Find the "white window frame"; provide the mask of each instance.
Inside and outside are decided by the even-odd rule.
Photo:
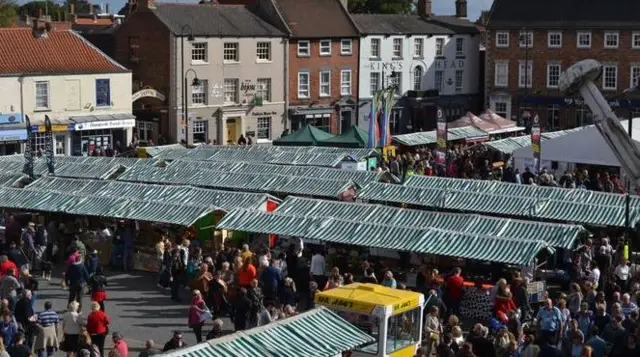
[[[396,95],[402,96],[401,95],[403,94],[402,83],[402,78],[403,72],[398,71],[394,71],[390,77],[389,80],[389,84],[396,87]]]
[[[519,37],[518,39],[520,48],[533,48],[534,34],[532,31],[520,31],[519,33]]]
[[[464,70],[460,69],[459,69],[455,71],[455,92],[458,93],[462,93],[464,88]]]
[[[208,81],[206,80],[200,79],[197,86],[190,86],[191,90],[191,104],[194,106],[204,106],[208,105]]]
[[[36,110],[49,110],[51,106],[50,86],[50,82],[48,81],[36,81],[34,86],[35,92],[35,101],[34,105]],[[38,87],[43,85],[46,89],[46,106],[44,106],[38,105],[39,100]]]
[[[413,41],[413,58],[423,58],[424,56],[424,39],[422,38],[414,38]]]
[[[417,91],[421,90],[422,86],[422,81],[424,74],[424,69],[421,65],[417,65],[412,72],[413,80],[413,90]],[[418,70],[419,71],[419,75],[417,75]]]
[[[436,57],[440,57],[444,56],[445,39],[440,37],[435,39],[435,51]]]
[[[615,49],[619,48],[620,42],[620,33],[616,31],[608,31],[604,33],[604,48],[611,49]]]
[[[208,63],[208,42],[193,42],[191,45],[191,64],[204,64]]]
[[[562,48],[563,35],[562,31],[548,31],[548,48]],[[557,40],[559,40],[557,44],[552,42],[554,36],[558,36]]]
[[[65,156],[67,153],[67,135],[63,134],[55,134],[53,135],[54,143],[54,155],[57,156]]]
[[[309,57],[310,55],[310,41],[306,40],[298,40],[297,43],[297,56],[300,57]]]
[[[369,58],[375,59],[379,59],[380,58],[381,50],[381,46],[382,42],[380,38],[371,38],[370,41],[370,51]]]
[[[494,87],[508,87],[509,81],[509,62],[505,60],[496,60],[494,66]],[[499,69],[504,69],[504,74],[500,73]],[[504,77],[504,83],[501,82],[502,77]]]
[[[629,70],[630,76],[630,82],[629,86],[630,88],[634,88],[638,86],[640,84],[640,63],[635,63],[630,66],[630,72]],[[636,81],[636,79],[639,79],[639,81]],[[634,72],[636,72],[635,76]]]
[[[380,88],[381,82],[381,72],[370,72],[369,81],[369,91],[371,96],[373,97]],[[374,81],[375,83],[375,89],[374,86]],[[375,81],[374,79],[375,76]]]
[[[311,80],[310,73],[308,72],[298,72],[297,91],[298,89],[298,98],[310,98],[310,90]],[[306,78],[306,84],[303,84],[301,80],[302,77]]]
[[[352,71],[349,69],[345,69],[340,71],[340,81],[341,79],[340,86],[340,91],[342,96],[348,96],[352,95]],[[345,75],[347,75],[349,79],[345,79]]]
[[[240,62],[239,50],[239,46],[240,47],[238,42],[225,42],[223,45],[223,57],[224,63],[236,63]]]
[[[263,101],[269,102],[273,99],[271,98],[272,92],[272,83],[271,78],[258,78],[256,81],[257,86],[255,95],[262,98]]]
[[[270,141],[272,134],[272,117],[268,116],[261,116],[257,118],[256,123],[256,138],[259,139],[269,139]],[[264,126],[264,125],[265,120],[267,123],[267,136],[261,136],[260,134],[261,130]]]
[[[617,89],[618,73],[618,66],[614,64],[605,64],[602,68],[602,86],[603,90],[615,90]],[[609,70],[613,70],[615,75],[614,78],[614,82],[615,82],[613,86],[607,85],[607,71]]]
[[[319,73],[319,97],[330,97],[331,95],[331,71],[329,70],[321,70]],[[324,82],[324,76],[328,76],[328,80]]]
[[[557,63],[548,63],[547,66],[547,73],[546,84],[547,88],[558,88],[558,83],[560,75],[562,71],[562,69],[561,64]],[[556,71],[557,69],[557,75],[554,75],[555,79],[555,84],[553,84],[551,79],[552,77],[552,71]]]
[[[456,57],[464,57],[465,55],[465,45],[466,47],[465,39],[461,37],[457,37],[455,42],[456,50]]]
[[[399,59],[403,58],[403,38],[393,38],[392,43],[392,57],[395,59]]]
[[[640,49],[640,32],[634,32],[632,33],[631,44],[631,48],[634,49]]]
[[[496,31],[495,40],[495,47],[498,48],[508,48],[509,46],[509,40],[510,32],[508,31]]]
[[[529,60],[525,60],[519,61],[518,65],[519,69],[518,74],[518,88],[531,88],[533,80],[533,62],[530,58]]]
[[[265,41],[259,41],[256,45],[256,61],[261,63],[270,62],[272,61],[271,44],[271,42]],[[264,59],[265,55],[266,53],[266,59],[265,57]]]
[[[592,42],[592,35],[591,31],[578,31],[576,34],[577,48],[584,49],[591,48]],[[585,35],[588,40],[588,44],[581,44],[581,37]]]
[[[331,40],[327,39],[325,39],[319,41],[319,55],[322,56],[331,56]]]
[[[341,48],[340,53],[342,55],[352,55],[353,53],[353,41],[350,39],[341,39],[340,44]]]
[[[223,97],[225,103],[238,103],[239,101],[239,97],[240,83],[238,78],[225,78],[223,84]],[[233,85],[235,88],[235,92],[230,99],[231,100],[227,100],[228,86],[229,88]]]
[[[153,123],[145,121],[138,121],[137,120],[136,125],[137,136],[140,141],[147,141],[152,138],[152,135],[150,135],[153,131],[154,125],[153,127]]]
[[[444,85],[444,71],[442,70],[436,70],[434,73],[434,89],[440,91],[438,92],[442,92]]]
[[[509,105],[507,101],[501,100],[496,100],[498,101],[493,101],[493,111],[498,114],[506,114],[508,113]],[[500,109],[503,109],[498,107],[499,104],[500,106],[504,105],[504,111]]]

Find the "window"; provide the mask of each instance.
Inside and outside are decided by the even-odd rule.
[[[550,88],[556,88],[558,87],[558,83],[561,71],[561,65],[559,64],[548,64],[547,67],[547,87]]]
[[[436,38],[436,43],[435,41],[436,47],[436,56],[440,57],[444,55],[444,39],[442,38]]]
[[[257,60],[260,61],[271,61],[271,43],[269,42],[259,42],[257,43],[256,52]]]
[[[129,51],[130,59],[133,60],[137,60],[139,57],[139,43],[140,38],[138,37],[129,37]]]
[[[420,328],[420,309],[414,309],[404,313],[390,317],[388,322],[389,326],[387,336],[387,349],[386,354],[391,354],[395,351],[405,348],[410,345],[414,345],[419,342]]]
[[[494,85],[497,87],[508,87],[509,67],[508,61],[495,61],[495,72]]]
[[[580,48],[590,48],[591,46],[591,32],[578,32],[577,35],[577,47]]]
[[[413,74],[413,90],[417,91],[421,90],[421,86],[423,74],[423,70],[422,66],[417,65],[414,69]]]
[[[227,103],[237,103],[239,95],[238,93],[239,85],[239,79],[235,78],[225,78],[224,81],[224,101]]]
[[[640,65],[632,65],[630,68],[630,83],[629,88],[633,88],[637,87],[640,83],[639,78],[640,80]]]
[[[518,80],[520,88],[531,88],[532,78],[532,61],[530,60],[528,61],[520,61],[519,66],[519,76]]]
[[[442,92],[444,79],[444,71],[440,70],[436,70],[434,74],[434,89],[439,90],[437,91]]]
[[[35,83],[36,101],[36,110],[49,109],[49,81],[38,81]]]
[[[261,98],[265,101],[271,101],[271,79],[269,78],[258,78],[257,81],[257,85],[256,92],[255,96]]]
[[[403,39],[401,38],[394,38],[393,41],[393,57],[396,58],[402,58],[402,43]]]
[[[191,61],[194,62],[203,62],[201,63],[207,62],[207,43],[203,42],[200,42],[196,43],[192,43],[191,56]]]
[[[148,141],[152,139],[153,123],[145,121],[136,121],[137,136],[140,141],[148,142]]]
[[[499,101],[495,101],[493,110],[494,112],[504,118],[506,118],[508,114],[507,111],[508,107],[507,102]]]
[[[560,107],[557,105],[551,105],[547,107],[547,123],[551,130],[555,130],[554,129],[559,127],[559,115]]]
[[[507,31],[500,31],[496,32],[496,47],[501,48],[508,48],[509,46],[509,32]]]
[[[399,132],[399,125],[401,121],[402,112],[402,108],[401,108],[395,107],[397,108],[392,108],[392,109],[389,122],[390,124],[390,131],[392,135],[398,134]]]
[[[106,107],[111,106],[110,93],[110,79],[96,79],[96,107]]]
[[[380,54],[381,40],[376,38],[372,38],[370,41],[370,58],[380,58]]]
[[[632,35],[632,48],[635,49],[640,49],[640,32],[634,32]]]
[[[421,58],[423,57],[424,49],[424,39],[420,38],[415,38],[414,41],[414,45],[413,52],[414,50],[413,57],[416,58]]]
[[[271,124],[272,118],[270,117],[258,117],[257,120],[257,139],[271,139]]]
[[[331,310],[344,319],[352,319],[349,321],[353,321],[355,317],[357,322],[353,326],[368,334],[372,331],[377,331],[380,327],[380,323],[385,323],[385,321],[380,321],[379,317],[361,314],[353,314],[353,313],[336,310]],[[374,340],[371,342],[353,349],[369,355],[378,355],[379,337],[377,333],[372,333]],[[389,323],[391,323],[391,319],[390,317]]]
[[[589,108],[584,106],[581,106],[576,108],[576,123],[578,123],[578,126],[590,125],[592,122],[593,116]]]
[[[342,70],[341,73],[341,95],[346,96],[351,95],[352,93],[352,82],[351,75],[352,73],[350,69],[346,69],[348,70]]]
[[[227,62],[238,62],[239,58],[238,43],[224,43],[224,50],[223,48],[224,56],[224,61]]]
[[[198,86],[191,86],[192,104],[195,105],[208,105],[208,95],[207,97],[208,89],[208,81],[200,79]]]
[[[35,133],[34,141],[32,146],[33,154],[37,156],[42,156],[45,154],[46,146],[46,134],[44,133]]]
[[[378,72],[371,72],[370,75],[370,95],[373,96],[377,93],[380,88],[380,73]]]
[[[562,32],[558,31],[549,31],[548,34],[548,47],[551,48],[561,48],[562,46]]]
[[[402,72],[392,72],[391,76],[389,80],[389,84],[396,87],[396,93],[397,95],[401,95],[403,94],[402,85]]]
[[[617,90],[617,79],[618,69],[616,65],[603,65],[603,81],[602,88],[606,90]]]
[[[301,98],[309,98],[310,96],[309,88],[310,84],[310,77],[308,72],[299,72],[298,75],[298,97]]]
[[[465,49],[464,42],[464,38],[457,38],[456,41],[456,55],[457,57],[461,57],[465,55]]]
[[[297,52],[298,56],[309,56],[310,54],[310,45],[309,41],[305,40],[301,41],[298,41],[297,44]]]
[[[193,142],[196,143],[206,143],[208,140],[207,130],[208,128],[208,122],[204,120],[197,120],[192,122],[192,128]]]
[[[463,91],[464,79],[464,71],[462,70],[456,70],[455,75],[455,89],[456,93],[460,93]]]
[[[341,42],[341,55],[351,55],[352,53],[352,40],[350,39],[342,39]]]
[[[331,55],[331,40],[321,40],[319,43],[319,54],[322,56],[326,56]]]
[[[56,135],[54,136],[55,148],[55,155],[66,155],[66,136],[64,135]]]
[[[533,46],[533,32],[527,31],[521,31],[519,35],[519,46],[522,48],[532,48]]]
[[[319,77],[319,93],[321,97],[326,97],[331,95],[331,72],[329,71],[321,71]]]
[[[619,33],[617,32],[605,32],[604,39],[604,47],[607,48],[618,48],[619,46]]]

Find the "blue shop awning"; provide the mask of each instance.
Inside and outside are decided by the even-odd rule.
[[[28,136],[26,128],[22,129],[18,129],[0,130],[0,142],[19,141],[26,141]]]

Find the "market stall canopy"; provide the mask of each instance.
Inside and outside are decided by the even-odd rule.
[[[436,131],[423,132],[419,132],[397,135],[392,136],[392,139],[395,143],[406,146],[416,146],[427,145],[436,143],[437,137]],[[487,140],[489,137],[488,133],[474,127],[469,126],[465,127],[448,129],[448,141],[465,140]]]
[[[366,223],[354,220],[323,217],[309,217],[259,211],[236,210],[229,213],[218,223],[217,228],[255,233],[285,235],[334,243],[413,252],[520,265],[527,265],[533,262],[537,254],[543,249],[554,250],[543,240],[533,240],[502,238],[434,228],[418,228]]]
[[[298,130],[290,134],[276,139],[271,143],[275,146],[311,146],[318,145],[318,143],[334,137],[335,136],[331,134],[319,129],[312,125],[307,124]]]
[[[181,144],[171,144],[167,145],[153,146],[141,147],[137,148],[137,154],[145,154],[141,157],[155,157],[159,155],[159,154],[168,150],[172,150],[176,151],[183,150],[187,150],[187,148]]]
[[[525,147],[530,147],[531,143],[531,135],[522,135],[524,136],[519,136],[485,142],[477,145],[485,146],[493,150],[506,154],[511,154],[517,149]],[[541,138],[542,142],[569,134],[578,131],[582,130],[586,127],[579,127],[560,131],[545,132],[541,133]]]
[[[118,181],[123,181],[143,183],[189,185],[193,186],[232,190],[236,191],[274,193],[291,195],[295,194],[320,197],[336,198],[342,193],[359,185],[350,180],[336,180],[312,177],[301,177],[273,174],[225,172],[194,168],[193,169],[175,168],[170,166],[166,168],[146,167],[140,170],[129,170],[118,177]]]
[[[420,210],[408,209],[372,204],[354,203],[295,197],[287,197],[274,212],[278,213],[297,216],[347,219],[370,224],[381,224],[398,227],[431,228],[469,233],[473,235],[492,236],[502,238],[520,239],[536,241],[541,240],[556,248],[574,248],[574,243],[585,230],[582,226],[563,224],[536,222],[478,215],[435,212]]]
[[[564,222],[572,222],[580,224],[625,227],[624,203],[625,195],[582,190],[568,189],[526,185],[486,180],[472,180],[413,175],[402,185],[371,183],[359,190],[358,198],[378,202],[389,202],[399,204],[406,204],[435,209],[497,215]],[[640,220],[640,197],[633,196],[631,202],[631,223],[634,227]]]
[[[0,173],[0,186],[9,187],[13,187],[20,181],[26,178],[27,177],[23,174],[19,173]]]
[[[270,357],[333,357],[351,349],[373,342],[375,339],[362,331],[327,308],[320,306],[314,309],[295,316],[277,320],[267,325],[238,332],[188,347],[157,355],[165,357],[229,357],[233,356]]]
[[[598,130],[593,124],[580,130],[572,132],[566,135],[549,140],[544,141],[541,147],[541,161],[552,161],[591,165],[611,166],[620,167],[618,160]],[[513,156],[516,161],[519,160],[532,159],[533,157],[530,145],[513,151]],[[636,142],[640,141],[640,118],[634,118],[632,124],[633,126],[632,137]],[[628,120],[622,120],[621,125],[627,132]]]
[[[492,132],[499,129],[499,125],[484,121],[470,112],[467,112],[464,116],[454,121],[447,123],[447,127],[452,129],[453,128],[467,127],[471,126],[488,133]]]
[[[486,109],[479,117],[484,121],[493,125],[497,126],[497,129],[492,131],[491,134],[497,134],[513,132],[522,131],[526,129],[523,127],[519,127],[515,121],[504,118],[500,116],[494,112],[490,109]]]
[[[367,146],[368,138],[368,133],[364,130],[356,126],[352,126],[350,129],[338,136],[333,137],[319,142],[318,145],[320,146],[356,148],[364,148]]]
[[[106,179],[117,173],[144,161],[151,161],[133,158],[103,157],[75,157],[55,156],[55,174],[60,177],[98,179]],[[0,156],[0,173],[22,173],[24,164],[24,155],[10,155],[8,156]],[[48,168],[45,157],[34,160],[34,176],[44,176],[48,175]]]

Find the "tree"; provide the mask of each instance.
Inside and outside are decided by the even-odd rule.
[[[38,17],[41,10],[43,15],[49,15],[55,20],[61,20],[57,18],[58,14],[61,14],[65,12],[64,8],[51,1],[43,2],[45,1],[31,1],[19,7],[19,13],[33,17]]]
[[[348,6],[350,13],[360,13],[383,14],[408,14],[413,12],[413,0],[348,0]]]
[[[17,5],[11,1],[5,0],[0,0],[0,27],[8,27],[15,23],[17,19]]]

